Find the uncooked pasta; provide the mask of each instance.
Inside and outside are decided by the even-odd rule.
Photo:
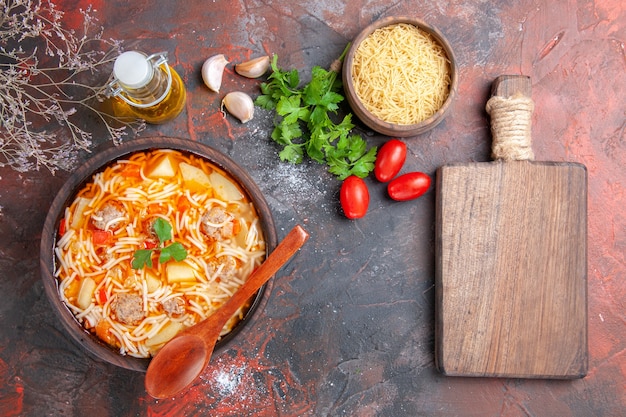
[[[444,49],[430,34],[411,24],[401,23],[377,29],[362,41],[355,52],[351,74],[356,94],[367,110],[383,121],[401,125],[410,125],[419,123],[434,115],[441,107],[449,94],[450,78],[450,64]]]

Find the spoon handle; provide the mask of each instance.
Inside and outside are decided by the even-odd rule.
[[[225,325],[228,320],[232,317],[241,306],[247,300],[263,286],[302,246],[309,238],[308,232],[299,225],[296,225],[278,245],[274,250],[260,266],[252,272],[245,284],[240,287],[211,317],[211,320],[217,323],[222,323],[221,328]],[[184,332],[195,333],[194,326]]]

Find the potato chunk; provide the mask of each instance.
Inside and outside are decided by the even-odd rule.
[[[177,172],[177,165],[172,155],[166,155],[158,160],[155,165],[148,169],[145,174],[147,177],[155,179],[158,178],[171,178],[175,176]]]
[[[203,191],[207,189],[211,188],[211,182],[208,175],[201,169],[184,162],[179,164],[179,168],[184,182],[186,187],[192,191]]]
[[[70,227],[76,230],[80,228],[85,220],[85,216],[84,214],[91,200],[83,197],[78,197],[76,200],[76,207],[73,214],[71,218],[71,222]]]
[[[228,201],[238,201],[242,199],[243,195],[236,185],[228,179],[221,174],[217,172],[212,172],[209,177],[212,185],[216,192],[223,200]]]
[[[162,328],[155,335],[150,338],[146,340],[145,345],[148,347],[152,347],[160,345],[167,342],[173,338],[178,333],[185,327],[182,323],[178,322],[171,321]]]
[[[92,302],[92,298],[96,287],[96,282],[92,278],[88,277],[84,279],[83,278],[80,288],[77,299],[77,304],[80,308],[84,310],[90,306]]]
[[[196,281],[194,270],[191,266],[183,262],[169,262],[166,267],[166,275],[168,283],[195,281]]]
[[[148,293],[152,293],[157,290],[161,286],[161,282],[157,276],[153,273],[149,271],[146,271],[145,276],[146,283],[147,285],[147,289]]]

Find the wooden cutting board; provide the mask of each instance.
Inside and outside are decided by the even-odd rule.
[[[580,378],[587,373],[587,171],[583,164],[573,163],[539,162],[514,157],[485,163],[467,163],[441,167],[437,170],[436,241],[436,361],[438,369],[445,375],[536,378]],[[494,83],[491,95],[511,101],[530,96],[531,80],[524,76],[501,76]],[[495,125],[513,114],[507,109],[490,113],[494,143],[503,141],[496,137]],[[530,138],[530,116],[525,127],[514,127]],[[517,115],[506,123],[517,125]]]

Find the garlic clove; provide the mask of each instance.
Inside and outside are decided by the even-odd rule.
[[[257,78],[261,76],[266,73],[270,65],[270,56],[263,56],[235,65],[235,71],[239,74],[248,78]]]
[[[250,121],[253,117],[254,113],[254,104],[252,98],[248,94],[241,92],[230,92],[222,99],[222,108],[225,106],[228,112],[237,118],[243,123]]]
[[[209,57],[203,64],[201,72],[203,80],[208,88],[215,92],[219,92],[221,86],[223,74],[226,64],[230,63],[228,62],[223,54],[220,54]]]

